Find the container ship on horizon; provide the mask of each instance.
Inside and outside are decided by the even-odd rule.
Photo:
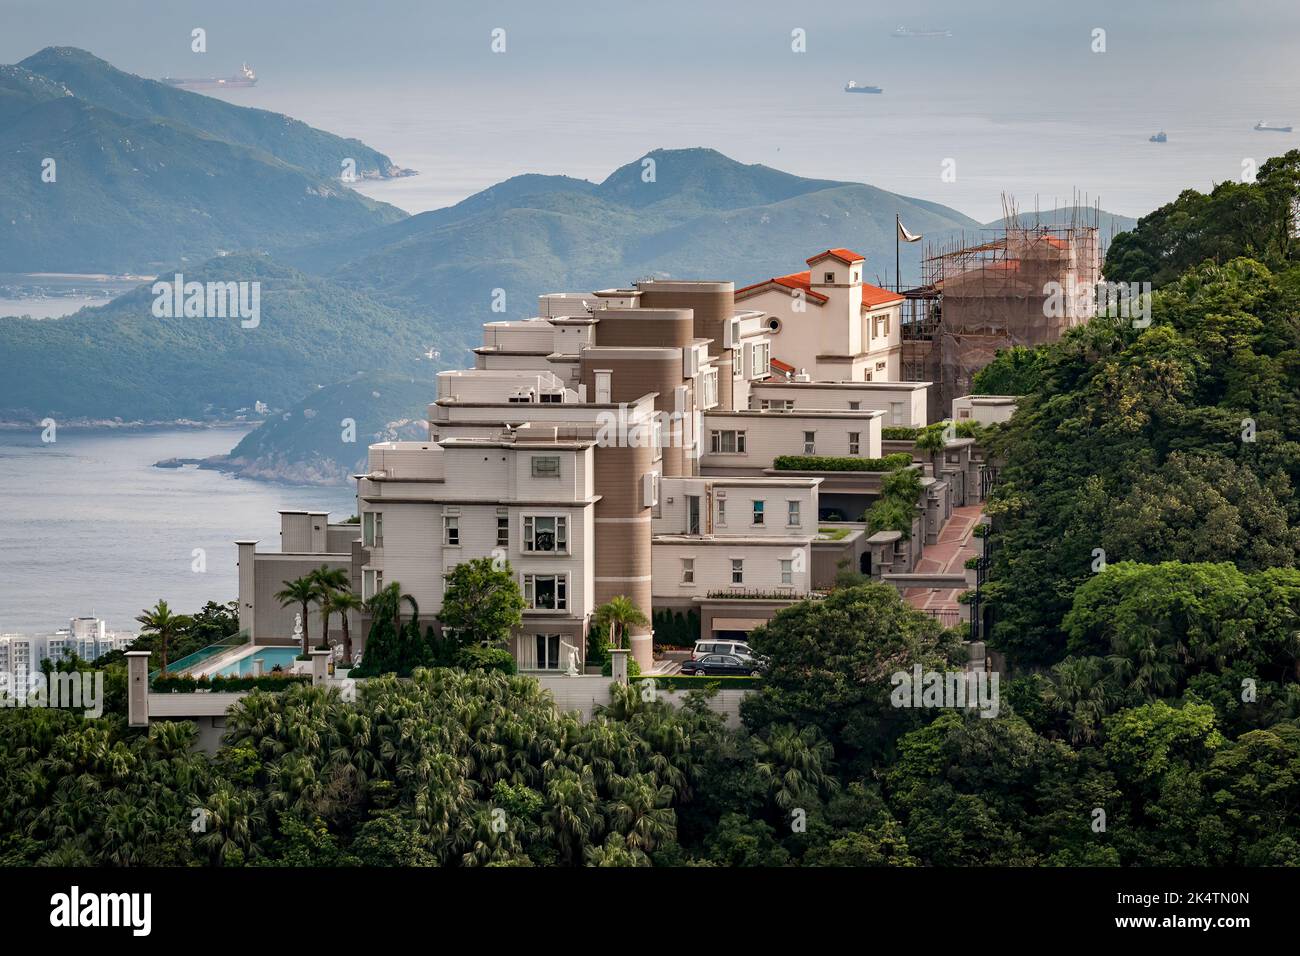
[[[256,85],[257,77],[254,71],[248,64],[243,63],[239,74],[226,78],[184,78],[164,77],[160,82],[174,87],[193,90],[198,89],[251,87]]]

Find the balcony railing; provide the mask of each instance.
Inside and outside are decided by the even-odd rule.
[[[738,587],[707,592],[707,599],[777,600],[799,600],[813,596],[808,593],[799,591],[792,587],[788,588],[766,589]]]

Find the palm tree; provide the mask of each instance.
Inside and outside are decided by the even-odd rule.
[[[629,627],[648,625],[649,621],[637,605],[624,595],[618,595],[596,610],[594,621],[598,627],[608,627],[612,646],[615,650],[622,647],[621,640]]]
[[[345,666],[350,666],[352,661],[352,647],[350,635],[350,612],[364,610],[365,604],[361,598],[352,591],[337,591],[332,596],[331,603],[334,611],[340,615],[343,633],[343,651]]]
[[[168,643],[190,620],[187,616],[173,614],[166,601],[159,599],[154,608],[145,610],[134,619],[141,624],[144,632],[157,635],[161,657],[161,674],[166,677],[168,661]]]
[[[329,621],[337,609],[333,600],[337,593],[349,589],[350,585],[348,572],[341,568],[331,569],[326,563],[306,575],[315,587],[322,621],[322,644],[328,644]]]
[[[930,453],[934,478],[940,478],[939,460],[947,445],[945,433],[946,423],[941,422],[928,426],[922,430],[915,440],[915,449]]]
[[[273,596],[280,601],[282,608],[298,603],[301,607],[301,616],[303,628],[301,653],[305,656],[309,654],[309,605],[318,598],[317,587],[312,577],[308,575],[294,580],[281,582],[286,586]]]

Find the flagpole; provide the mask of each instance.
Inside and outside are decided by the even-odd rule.
[[[896,292],[900,292],[901,288],[900,257],[899,251],[900,245],[901,221],[899,214],[896,213],[896,227],[895,234],[896,256],[896,273],[895,277],[896,283]]]

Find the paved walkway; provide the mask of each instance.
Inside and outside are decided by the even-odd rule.
[[[973,537],[973,531],[983,512],[982,504],[965,506],[955,509],[940,533],[938,542],[927,547],[916,568],[916,573],[963,573],[966,560],[980,552],[979,541]],[[936,613],[945,625],[955,624],[960,606],[956,596],[966,589],[906,588],[902,595],[910,606]]]

